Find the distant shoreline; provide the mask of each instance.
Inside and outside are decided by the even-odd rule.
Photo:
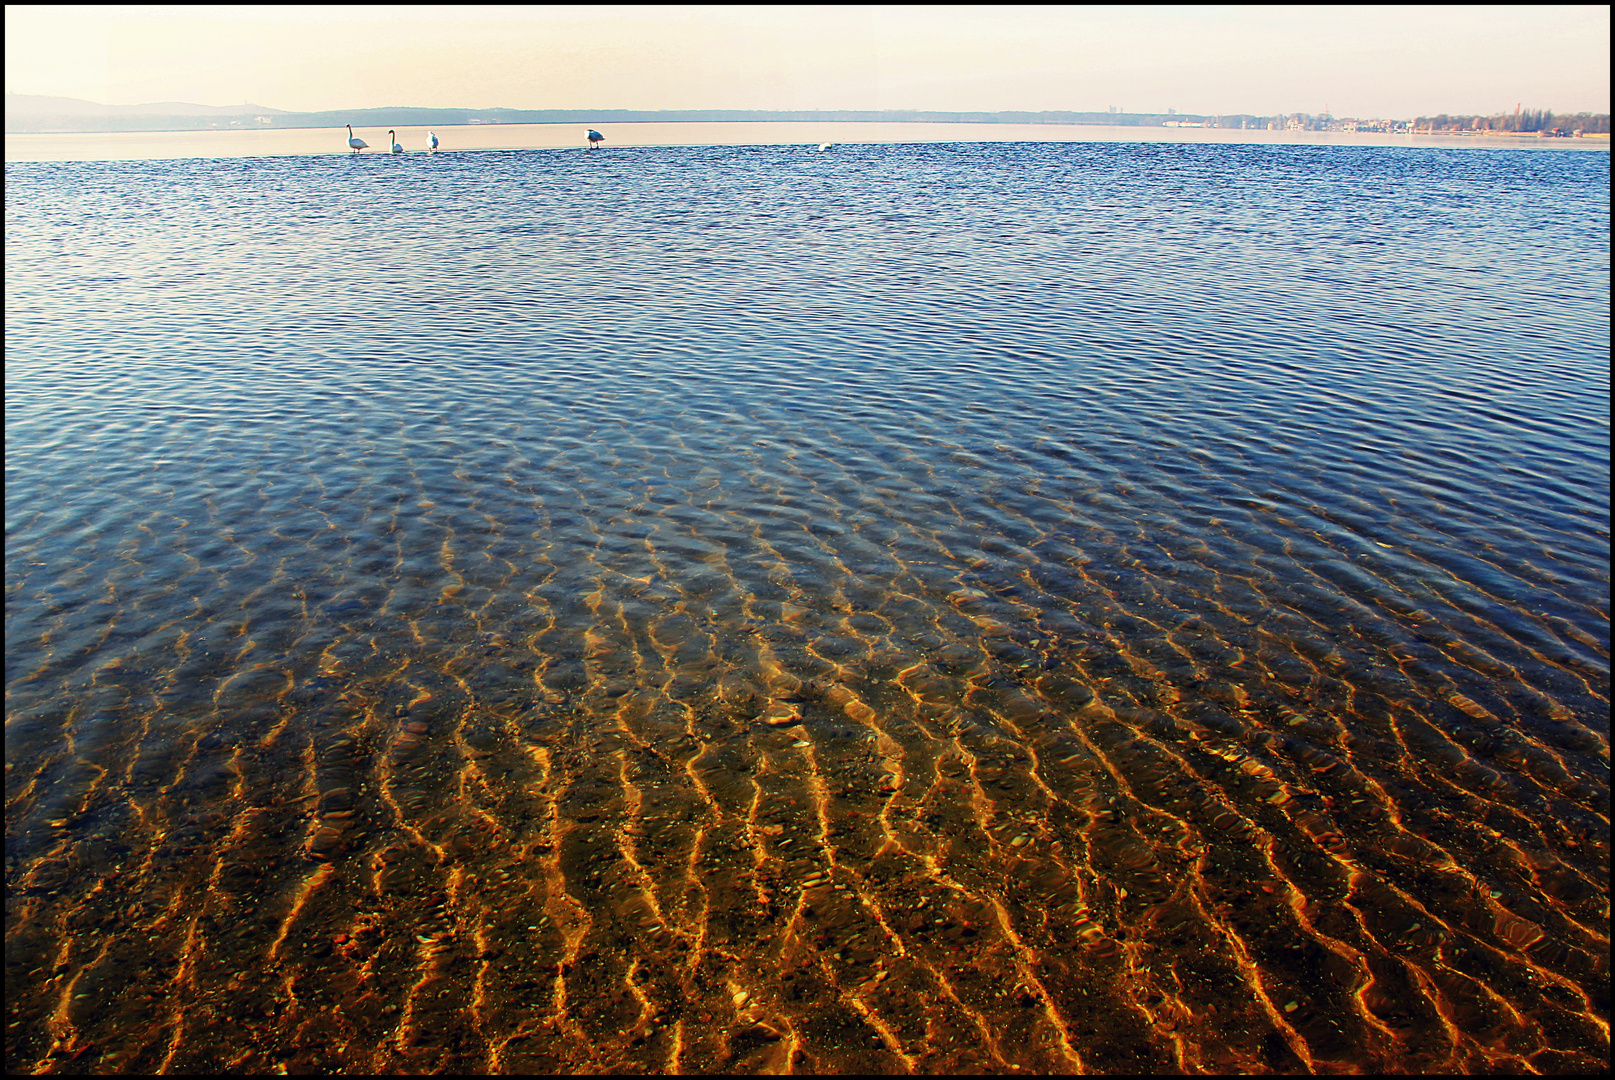
[[[1168,114],[1120,114],[1073,112],[941,112],[906,110],[585,110],[437,109],[408,107],[301,113],[265,109],[257,113],[246,111],[207,115],[179,114],[56,114],[9,111],[6,117],[6,134],[108,134],[142,132],[321,129],[334,127],[501,126],[534,124],[715,123],[904,123],[1029,124],[1165,127],[1169,121],[1238,128],[1239,116],[1219,118],[1230,123],[1217,124],[1218,117]],[[1257,117],[1243,117],[1254,128]]]
[[[887,123],[979,125],[986,124],[1144,128],[1171,130],[1242,131],[1270,131],[1276,134],[1298,131],[1316,134],[1372,134],[1434,136],[1460,138],[1482,137],[1532,140],[1556,137],[1550,133],[1485,130],[1440,131],[1382,131],[1374,129],[1296,129],[1199,124],[1181,127],[1173,123],[1119,123],[1090,120],[1020,120],[840,118],[817,118],[771,117],[720,119],[686,118],[673,119],[629,118],[602,118],[593,115],[578,119],[519,121],[470,119],[461,121],[402,120],[301,123],[248,124],[186,123],[194,118],[176,117],[172,125],[114,127],[13,125],[8,121],[5,131],[6,135],[93,135],[255,131],[320,130],[349,126],[371,128],[382,126],[396,127],[521,126],[536,124],[584,124],[601,125],[627,123],[688,124],[733,123]],[[1557,137],[1610,140],[1610,133],[1587,133]]]
[[[690,114],[667,116],[638,112],[617,116],[577,111],[575,116],[517,119],[470,117],[459,119],[418,118],[400,115],[430,110],[377,110],[388,114],[380,119],[367,118],[362,111],[308,120],[300,116],[244,117],[131,117],[110,121],[87,118],[6,118],[6,136],[67,135],[71,136],[300,131],[352,128],[461,127],[497,128],[539,125],[688,124],[742,124],[753,123],[826,124],[862,123],[979,126],[983,125],[1118,128],[1183,133],[1192,131],[1284,135],[1375,135],[1391,137],[1509,139],[1529,142],[1576,139],[1609,141],[1610,133],[1564,134],[1494,130],[1441,131],[1367,128],[1289,128],[1196,121],[1193,117],[1160,117],[1068,119],[1048,118],[1062,114],[1029,114],[1033,119],[1010,118],[1019,114],[983,114],[1000,118],[980,119],[970,114],[918,114],[866,115],[834,113],[703,116]]]
[[[173,101],[116,107],[73,98],[7,93],[6,134],[110,134],[132,132],[323,129],[343,126],[387,128],[581,123],[592,127],[630,123],[883,123],[1057,125],[1329,133],[1432,134],[1431,125],[1440,126],[1442,135],[1525,138],[1608,131],[1608,113],[1551,113],[1543,109],[1507,116],[1340,117],[1302,112],[1265,114],[1235,113],[1126,112],[1114,107],[1104,110],[1024,110],[812,109],[780,110],[722,109],[551,109],[392,107],[290,112],[255,104],[208,106]]]
[[[345,126],[382,128],[540,124],[586,124],[592,126],[629,123],[882,123],[1060,125],[1259,131],[1303,130],[1321,133],[1356,133],[1402,134],[1417,128],[1420,118],[1343,118],[1300,114],[1212,114],[1101,112],[1091,111],[777,110],[692,109],[688,110],[570,109],[531,110],[400,107],[292,112],[251,105],[224,107],[187,106],[181,103],[123,107],[60,99],[7,94],[6,134],[106,134],[146,132],[325,129]],[[1438,132],[1444,135],[1525,138],[1544,137],[1538,132],[1465,130]]]
[[[1483,129],[1455,131],[1433,132],[1421,130],[1407,133],[1419,137],[1466,138],[1480,137],[1489,138],[1511,138],[1525,140],[1558,139],[1572,138],[1609,141],[1611,134],[1606,132],[1561,136],[1555,136],[1548,132],[1521,132]]]

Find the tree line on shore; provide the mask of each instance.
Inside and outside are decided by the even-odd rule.
[[[1190,127],[1324,131],[1492,131],[1609,133],[1609,114],[1557,115],[1544,108],[1490,116],[1441,115],[1416,119],[1348,119],[1303,113],[1277,115],[1165,113],[1050,111],[797,110],[518,110],[499,108],[481,110],[398,107],[295,113],[255,106],[210,107],[171,103],[127,107],[109,106],[74,99],[6,94],[6,133],[171,131],[237,129],[338,128],[348,124],[378,128],[499,124],[785,121],[1069,124],[1150,127]]]
[[[1481,130],[1529,133],[1553,132],[1556,128],[1565,133],[1610,133],[1610,115],[1589,113],[1555,114],[1550,109],[1526,109],[1488,116],[1440,114],[1432,117],[1418,117],[1415,129],[1435,131],[1464,131]]]

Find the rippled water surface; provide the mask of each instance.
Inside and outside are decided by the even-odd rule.
[[[1609,156],[1334,147],[941,144],[835,148],[744,147],[12,165],[6,167],[6,1067],[18,1071],[1603,1071],[1609,1048]]]

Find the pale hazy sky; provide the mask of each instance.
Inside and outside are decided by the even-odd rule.
[[[254,104],[297,111],[403,106],[482,108],[1076,110],[1218,113],[1322,112],[1361,117],[1510,112],[1517,103],[1565,112],[1610,110],[1610,7],[1256,8],[837,7],[233,8],[6,6],[6,90],[125,105],[169,100],[214,105]]]

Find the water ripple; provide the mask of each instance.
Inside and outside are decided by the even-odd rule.
[[[781,147],[7,165],[7,1062],[12,1071],[240,1069],[483,1070],[1600,1071],[1607,1067],[1609,626],[1608,156],[1592,154],[1161,144],[926,144],[814,154]]]

